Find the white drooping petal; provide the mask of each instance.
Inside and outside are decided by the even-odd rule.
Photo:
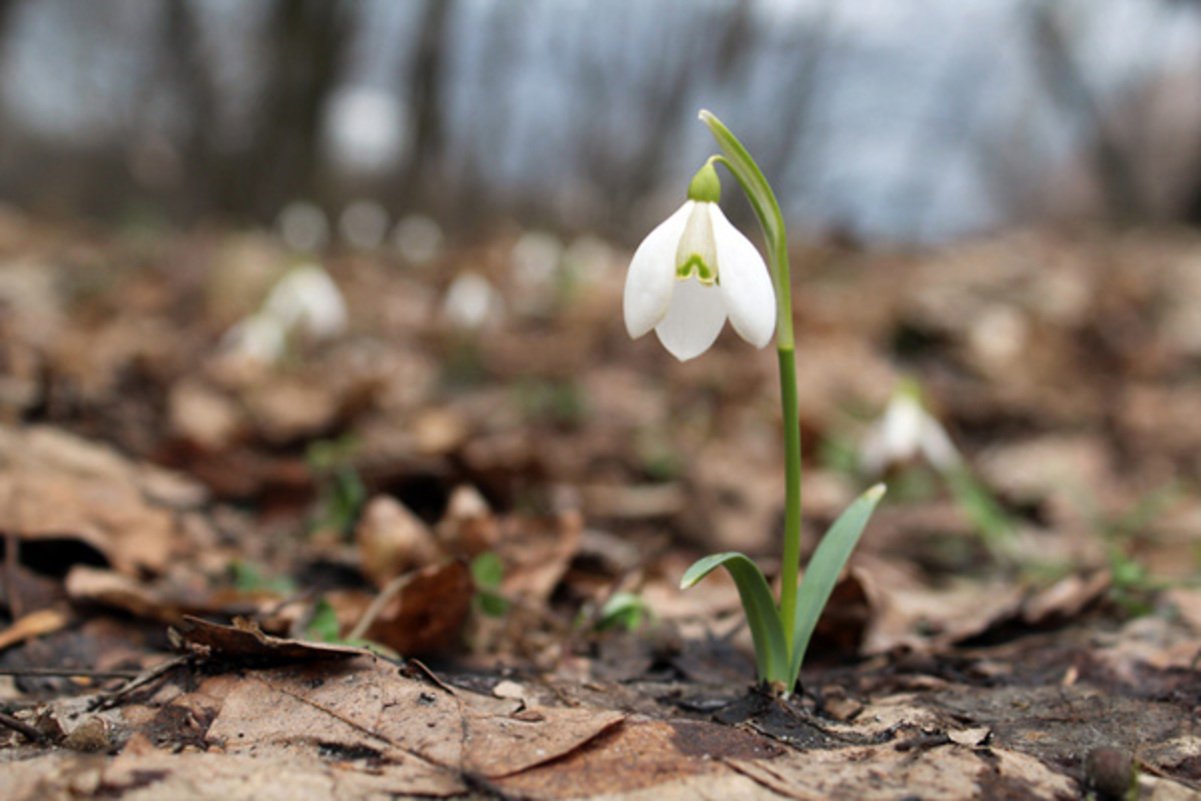
[[[346,329],[348,314],[344,299],[336,284],[325,270],[313,263],[294,268],[275,284],[263,304],[262,313],[276,318],[287,330],[300,330],[309,335],[319,339],[336,336]]]
[[[944,471],[954,467],[961,462],[959,454],[946,431],[936,418],[929,414],[914,396],[900,391],[893,397],[881,418],[874,424],[864,441],[860,453],[860,465],[868,475],[879,475],[891,465],[904,463],[920,455],[937,470]]]
[[[922,453],[932,466],[939,470],[946,470],[956,466],[960,463],[960,456],[946,431],[940,423],[928,413],[923,411],[922,429],[920,439],[920,445]]]
[[[717,208],[716,204],[708,202],[693,202],[691,211],[679,240],[675,255],[674,266],[679,267],[694,257],[698,257],[711,272],[717,269],[718,260],[710,211]],[[707,282],[712,283],[711,277]]]
[[[666,349],[681,362],[703,354],[715,341],[726,319],[725,307],[720,290],[715,286],[706,286],[693,279],[677,282],[666,315],[655,328],[657,336]]]
[[[459,275],[450,286],[443,302],[443,316],[459,329],[472,330],[481,328],[489,319],[499,313],[503,304],[499,295],[487,279],[478,273],[468,271]]]
[[[890,401],[882,421],[883,435],[887,454],[891,461],[903,461],[913,458],[919,451],[925,413],[920,404],[909,394],[899,393]]]
[[[287,349],[287,331],[284,325],[276,318],[268,314],[258,313],[241,320],[226,333],[222,340],[221,347],[228,353],[242,359],[263,364],[273,364],[281,359]]]
[[[720,287],[731,323],[742,338],[757,347],[764,347],[771,339],[776,323],[776,299],[769,271],[762,257],[752,243],[731,224],[716,204],[705,204],[710,206],[710,215],[716,247]]]
[[[650,232],[637,249],[632,259],[625,284],[623,300],[623,314],[628,333],[633,339],[642,336],[659,324],[667,312],[675,287],[675,258],[678,245],[695,202],[689,200],[666,220]]]

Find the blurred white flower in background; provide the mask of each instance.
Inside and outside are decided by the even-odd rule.
[[[354,248],[362,250],[372,250],[378,248],[386,236],[389,222],[387,213],[380,203],[368,200],[359,200],[350,204],[344,209],[339,218],[339,231],[342,239]]]
[[[908,462],[919,457],[924,458],[933,468],[945,473],[959,466],[962,460],[945,429],[923,406],[920,399],[920,390],[914,382],[904,381],[894,393],[881,417],[872,426],[861,444],[859,459],[862,470],[869,476],[880,476],[890,467]]]
[[[245,318],[232,327],[223,338],[221,347],[227,354],[254,362],[269,364],[278,362],[286,354],[289,343],[296,335],[318,340],[332,338],[344,332],[348,322],[348,314],[343,295],[327,272],[317,264],[306,264],[289,270],[270,290],[259,311]]]
[[[561,284],[564,247],[558,238],[548,233],[537,231],[523,233],[514,244],[510,253],[510,264],[512,272],[515,304],[519,305],[518,312],[525,314],[544,314],[552,309],[556,299],[557,290]]]
[[[500,315],[503,309],[503,302],[499,294],[486,278],[476,272],[464,272],[457,277],[449,288],[444,299],[442,311],[444,318],[457,328],[467,330],[477,330]]]
[[[572,275],[574,279],[586,284],[600,281],[619,261],[616,252],[606,241],[595,236],[583,235],[572,240],[563,253],[563,262]]]
[[[276,221],[279,236],[290,250],[303,253],[317,252],[325,247],[329,240],[329,223],[324,212],[313,203],[297,200],[289,203],[279,212]]]
[[[441,250],[443,242],[443,232],[437,222],[425,215],[415,214],[404,217],[398,223],[393,234],[393,243],[400,255],[408,262],[414,264],[421,264],[435,259]]]
[[[388,90],[359,85],[337,90],[327,104],[323,130],[324,144],[330,157],[338,166],[353,172],[370,173],[384,170],[399,162],[408,145],[406,132],[408,123],[405,105]]]
[[[519,285],[530,287],[545,285],[553,280],[564,254],[564,247],[558,238],[551,234],[539,231],[527,231],[514,244],[510,256],[514,277]]]
[[[290,332],[300,332],[315,339],[332,338],[345,330],[348,318],[346,306],[341,292],[326,271],[318,265],[306,264],[289,270],[273,287],[263,304],[262,313],[275,318]]]
[[[287,346],[287,329],[278,319],[263,313],[257,313],[244,318],[227,331],[221,342],[221,349],[227,354],[261,364],[271,364],[277,362],[284,356]]]

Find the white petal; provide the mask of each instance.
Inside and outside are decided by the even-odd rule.
[[[919,452],[923,427],[924,411],[918,402],[908,394],[896,394],[890,402],[881,421],[884,446],[888,460],[892,462],[901,462],[912,458]]]
[[[946,470],[955,466],[960,462],[959,454],[942,425],[934,418],[927,413],[923,413],[923,418],[921,422],[920,447],[923,454],[932,466],[940,470]]]
[[[623,314],[628,333],[633,339],[646,334],[662,320],[667,311],[675,286],[675,254],[683,231],[695,201],[688,201],[666,220],[650,232],[634,253],[626,279],[623,301]]]
[[[710,217],[710,208],[716,208],[715,204],[707,202],[695,202],[679,241],[675,256],[675,266],[679,267],[694,257],[699,257],[706,269],[716,271],[717,257],[713,228]]]
[[[752,243],[731,224],[716,204],[709,204],[717,254],[717,264],[720,287],[731,323],[743,339],[759,348],[769,343],[776,324],[776,299],[770,274],[764,260]]]
[[[863,440],[859,452],[859,461],[861,469],[866,476],[873,477],[878,476],[882,474],[890,462],[882,426],[878,422],[869,429]]]
[[[720,292],[716,286],[705,286],[692,279],[677,282],[666,317],[654,328],[660,341],[671,354],[681,361],[686,361],[703,353],[713,344],[721,330],[726,317],[725,306]]]

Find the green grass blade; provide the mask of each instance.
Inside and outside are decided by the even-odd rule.
[[[791,656],[789,677],[791,681],[790,688],[795,685],[810,639],[844,565],[849,558],[876,506],[885,493],[885,485],[877,484],[854,501],[832,525],[819,544],[804,573],[798,593],[793,642],[794,651]]]
[[[774,598],[764,576],[755,563],[743,554],[734,551],[709,556],[697,561],[685,573],[681,581],[681,589],[688,589],[718,567],[724,567],[735,581],[754,642],[759,679],[771,683],[787,683],[788,658],[782,626]]]

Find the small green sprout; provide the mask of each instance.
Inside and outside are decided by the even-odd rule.
[[[311,617],[305,629],[305,638],[312,641],[331,643],[338,643],[342,641],[341,634],[341,626],[333,607],[326,599],[322,598],[316,603]]]
[[[732,552],[708,556],[688,568],[680,585],[688,589],[718,567],[725,567],[736,583],[753,637],[760,681],[785,696],[793,693],[814,627],[843,568],[884,491],[883,484],[869,489],[837,519],[820,543],[800,583],[801,455],[790,274],[785,227],[777,200],[763,173],[738,139],[709,111],[700,111],[700,120],[707,125],[723,154],[709,157],[690,183],[687,203],[648,235],[633,255],[623,295],[623,314],[628,332],[634,339],[654,330],[663,346],[681,362],[701,355],[714,343],[727,318],[741,338],[759,348],[770,342],[774,326],[780,376],[785,448],[786,498],[780,599],[777,603],[759,566],[743,554]],[[734,175],[757,215],[767,243],[769,268],[751,242],[729,223],[719,208],[720,182],[714,164],[722,165]]]
[[[390,648],[379,643],[355,636],[353,631],[347,636],[341,635],[341,625],[334,608],[324,597],[315,604],[311,617],[304,629],[303,639],[314,642],[363,648],[389,659],[399,659],[400,655]]]
[[[624,591],[620,591],[613,594],[600,609],[594,628],[600,632],[620,628],[632,632],[640,628],[652,615],[644,599],[635,593]]]
[[[252,562],[241,560],[235,560],[229,566],[234,586],[240,591],[248,593],[268,593],[284,597],[288,597],[296,593],[297,589],[295,583],[289,578],[285,576],[270,576],[259,566]]]
[[[314,442],[308,447],[307,456],[308,464],[318,483],[318,495],[317,510],[311,523],[311,531],[332,530],[345,537],[351,533],[367,498],[367,491],[351,460],[358,443],[351,436],[336,440]]]
[[[511,603],[499,592],[503,576],[503,563],[497,554],[489,551],[479,554],[470,562],[470,570],[476,589],[473,603],[479,612],[489,617],[503,617],[507,612]]]
[[[1126,511],[1108,519],[1101,517],[1098,524],[1106,543],[1107,557],[1111,576],[1110,599],[1128,615],[1135,617],[1151,613],[1154,608],[1153,598],[1155,594],[1169,587],[1171,583],[1155,577],[1132,553],[1137,539],[1146,535],[1153,523],[1181,498],[1183,491],[1176,481],[1166,485],[1153,490]]]

